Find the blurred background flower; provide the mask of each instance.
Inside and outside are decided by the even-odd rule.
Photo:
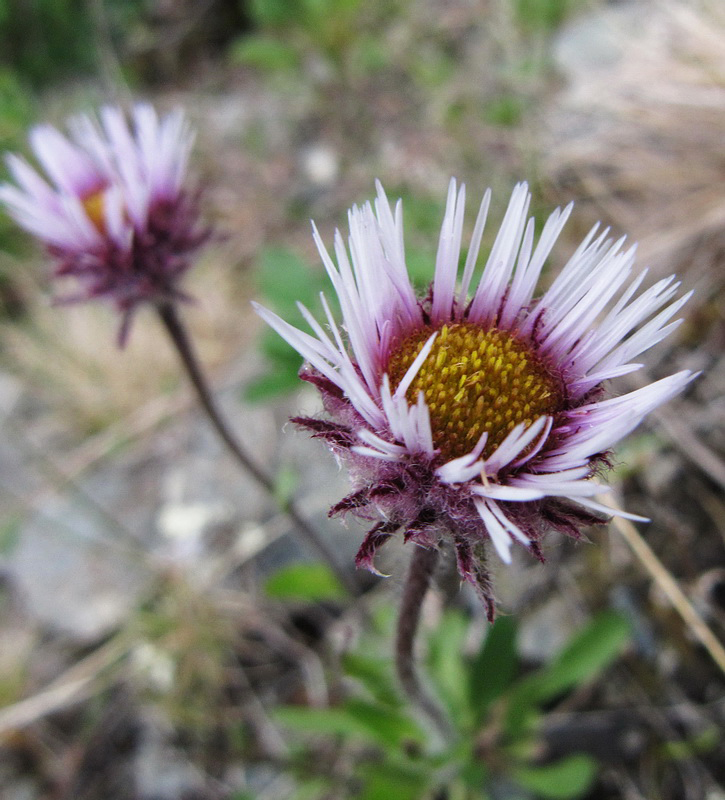
[[[133,108],[131,127],[119,108],[104,106],[100,112],[101,126],[89,116],[74,117],[69,123],[72,132],[70,140],[49,124],[32,128],[29,139],[35,156],[52,185],[18,155],[7,155],[8,168],[16,184],[0,185],[0,201],[19,225],[42,241],[55,265],[55,278],[73,277],[81,287],[60,300],[67,302],[100,298],[111,300],[123,316],[118,340],[124,344],[132,312],[141,302],[168,303],[187,298],[176,285],[191,264],[191,256],[210,234],[199,222],[196,196],[183,185],[193,136],[181,110],[159,120],[152,106],[140,103]]]

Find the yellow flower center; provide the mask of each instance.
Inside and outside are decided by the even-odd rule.
[[[99,232],[103,233],[105,230],[105,199],[104,197],[105,191],[102,189],[97,191],[93,192],[82,199],[82,205],[88,217]]]
[[[489,433],[483,456],[490,455],[518,423],[530,424],[541,417],[563,409],[564,393],[560,382],[529,347],[507,332],[493,328],[485,329],[469,323],[455,323],[441,327],[431,350],[406,393],[409,402],[413,404],[422,390],[429,409],[433,441],[446,459],[463,456],[472,450],[484,432]],[[389,359],[387,371],[394,391],[433,331],[428,327],[413,333],[401,342]]]

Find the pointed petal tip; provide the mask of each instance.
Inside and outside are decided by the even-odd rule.
[[[383,578],[387,578],[391,577],[391,574],[384,573],[377,569],[371,559],[370,563],[359,565],[358,564],[358,568],[363,568],[378,577]]]

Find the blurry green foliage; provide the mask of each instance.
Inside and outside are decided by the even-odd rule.
[[[4,152],[24,149],[27,127],[34,118],[35,110],[34,98],[27,84],[10,68],[0,66],[0,152]],[[5,254],[15,257],[22,256],[29,247],[28,239],[6,214],[0,214],[0,251],[3,255],[0,259],[0,317],[13,317],[21,313],[24,305],[22,294],[15,284],[14,271],[18,268],[14,258],[5,258]],[[4,180],[8,175],[4,163],[0,163],[0,180]]]
[[[475,723],[480,724],[485,717],[492,702],[503,693],[512,681],[517,669],[517,658],[515,645],[516,627],[515,620],[511,617],[500,617],[490,630],[481,648],[472,662],[467,681],[468,697],[469,706]],[[483,675],[488,676],[485,682],[479,678]]]
[[[319,291],[329,289],[329,283],[321,271],[313,269],[297,255],[283,247],[269,247],[261,252],[258,274],[258,282],[261,303],[269,306],[291,325],[307,328],[297,304],[299,302],[314,311],[319,307]],[[261,339],[261,348],[269,366],[268,370],[245,387],[245,399],[252,401],[264,401],[271,397],[299,388],[298,372],[301,366],[301,357],[277,333],[265,326]],[[332,293],[326,291],[328,301],[333,301]]]
[[[501,94],[487,103],[484,108],[484,117],[486,121],[492,124],[507,127],[513,127],[520,123],[525,107],[525,102],[523,98],[512,92],[502,92]]]
[[[551,800],[572,800],[586,794],[596,777],[596,763],[589,755],[575,753],[550,764],[537,764],[532,759],[545,713],[544,704],[598,677],[618,656],[630,635],[625,619],[613,613],[603,613],[574,635],[550,663],[523,677],[516,653],[516,625],[512,618],[500,618],[490,630],[479,651],[471,656],[465,653],[470,621],[461,612],[449,611],[429,636],[425,667],[457,733],[445,745],[431,740],[429,730],[420,724],[398,691],[391,658],[376,654],[382,637],[375,630],[343,658],[342,667],[353,688],[347,698],[333,708],[284,707],[272,713],[277,722],[300,735],[298,750],[289,767],[301,785],[307,787],[313,779],[321,782],[317,791],[304,796],[310,800],[319,800],[344,788],[316,757],[310,735],[330,740],[326,748],[338,746],[348,759],[355,758],[354,775],[360,783],[356,796],[365,800],[399,799],[428,800],[442,795],[466,800],[487,800],[490,781],[503,781],[520,787],[525,796]],[[391,619],[394,611],[388,607],[385,612]]]
[[[92,12],[92,5],[84,0],[0,0],[0,64],[14,71],[30,84],[36,87],[52,83],[70,75],[91,71],[97,69],[99,44],[98,29],[99,21]],[[121,37],[134,20],[144,12],[146,7],[143,0],[106,0],[99,8],[103,16],[104,34],[114,39]]]
[[[653,433],[635,433],[622,442],[618,444],[614,452],[613,467],[610,480],[614,482],[621,482],[649,467],[652,462],[661,456],[665,444],[661,436]]]
[[[338,600],[345,597],[345,591],[336,576],[324,563],[297,563],[280,569],[269,578],[265,585],[265,591],[268,596],[278,599],[312,602],[330,600]]]
[[[550,33],[561,25],[564,20],[584,4],[585,0],[514,0],[513,4],[516,22],[524,31]]]
[[[716,750],[722,745],[722,730],[714,724],[705,728],[700,733],[695,735],[688,740],[680,741],[669,741],[664,743],[661,748],[664,755],[669,759],[686,761]]]
[[[418,58],[410,58],[409,65],[410,73],[417,85],[428,91],[444,86],[456,77],[458,65],[455,58],[441,42],[434,41],[422,43]]]
[[[289,70],[296,68],[299,63],[298,55],[295,50],[272,36],[261,34],[241,38],[231,47],[231,56],[236,62],[248,65],[269,72]]]
[[[5,519],[0,522],[0,557],[6,557],[12,554],[19,543],[20,537],[20,532],[23,520],[18,514]]]
[[[549,800],[566,800],[583,795],[592,784],[596,774],[596,764],[591,758],[584,755],[571,755],[554,764],[534,768],[526,767],[519,767],[514,770],[514,775],[517,783],[531,791],[537,796]]]
[[[231,45],[230,56],[234,61],[271,72],[295,69],[312,53],[322,58],[338,77],[355,72],[364,74],[379,69],[387,63],[387,51],[380,45],[378,32],[382,24],[394,13],[399,2],[351,0],[250,0],[244,4],[254,30]]]
[[[285,509],[292,498],[297,487],[299,477],[297,472],[294,467],[288,464],[282,464],[275,474],[274,497],[279,507]]]
[[[0,67],[0,148],[4,151],[19,146],[24,138],[26,128],[34,116],[34,103],[28,87],[17,74],[7,67]]]

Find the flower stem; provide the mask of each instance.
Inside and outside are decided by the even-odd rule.
[[[407,579],[403,592],[399,611],[396,641],[396,669],[401,686],[412,702],[429,717],[445,741],[451,737],[451,727],[444,713],[435,700],[428,695],[421,685],[417,675],[413,651],[416,634],[420,620],[422,604],[428,589],[438,558],[437,550],[415,546],[411,557]]]
[[[179,356],[181,363],[189,378],[196,392],[200,403],[209,420],[221,439],[242,469],[273,497],[275,496],[275,483],[273,477],[257,464],[233,433],[217,408],[188,333],[173,304],[169,302],[157,305],[157,309],[162,322]],[[327,563],[334,572],[339,581],[354,595],[358,594],[359,590],[354,580],[347,574],[338,561],[337,557],[310,523],[301,515],[292,499],[284,504],[282,509],[293,522],[298,533]]]

